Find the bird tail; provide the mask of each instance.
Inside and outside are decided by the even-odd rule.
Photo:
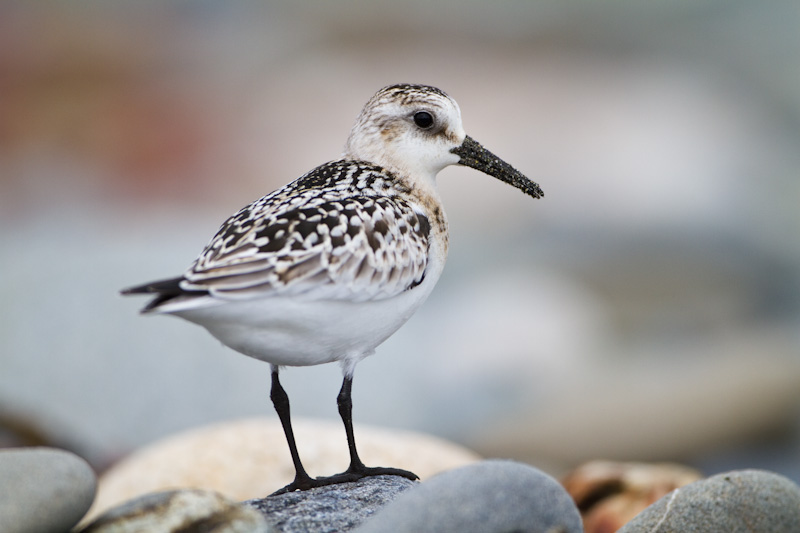
[[[186,290],[181,287],[181,283],[184,279],[182,276],[170,279],[156,281],[124,289],[119,292],[123,295],[130,295],[147,294],[156,296],[140,311],[143,313],[158,311],[161,306],[166,303],[179,298],[194,297],[207,295],[208,291],[198,290]]]

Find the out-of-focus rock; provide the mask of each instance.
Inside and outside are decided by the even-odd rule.
[[[55,532],[69,531],[87,512],[95,496],[96,480],[93,470],[83,459],[67,451],[50,448],[19,448],[0,450],[0,530],[4,533]]]
[[[97,499],[89,515],[95,516],[109,507],[143,494],[177,488],[199,488],[216,491],[231,499],[240,501],[264,497],[292,481],[294,469],[279,419],[256,418],[212,425],[177,434],[138,450],[112,467],[101,477]],[[367,466],[391,466],[413,471],[423,480],[437,473],[477,461],[479,456],[464,448],[438,438],[418,433],[356,425],[355,434],[360,456]],[[350,462],[343,427],[335,421],[317,421],[299,419],[292,421],[299,452],[307,471],[313,476],[331,475],[345,470]]]
[[[198,490],[176,490],[145,495],[108,510],[81,531],[81,533],[185,533],[189,532],[206,533],[270,533],[265,519],[258,511],[247,506],[229,500],[214,492]]]
[[[618,533],[656,533],[679,532],[729,533],[797,533],[800,529],[800,487],[788,479],[775,473],[755,470],[741,470],[717,475],[676,489],[656,502],[620,529]]]
[[[796,420],[796,406],[800,398],[800,364],[790,346],[764,338],[732,335],[726,342],[696,347],[694,353],[684,349],[679,360],[671,360],[666,355],[641,361],[608,362],[583,371],[564,383],[556,397],[524,399],[513,412],[493,424],[489,423],[463,442],[485,456],[509,457],[531,463],[578,464],[599,457],[615,460],[649,461],[702,452],[724,443],[752,437],[763,432],[785,429]]]
[[[571,498],[557,481],[534,467],[511,461],[487,460],[440,474],[403,493],[355,530],[359,533],[415,533],[428,531],[439,533],[505,533],[513,531],[523,531],[531,533],[582,533],[580,515]]]
[[[577,504],[583,518],[585,533],[613,533],[653,503],[673,490],[698,480],[702,477],[698,471],[681,465],[668,464],[621,463],[606,461],[594,461],[578,467],[564,477],[562,483]]]

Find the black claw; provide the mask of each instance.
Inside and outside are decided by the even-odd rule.
[[[316,480],[306,475],[307,476],[296,476],[293,482],[278,490],[270,495],[274,496],[290,492],[308,490],[316,487]]]

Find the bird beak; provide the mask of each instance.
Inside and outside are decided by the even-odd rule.
[[[466,136],[463,144],[450,150],[460,157],[459,164],[471,167],[507,183],[519,189],[525,193],[535,198],[543,197],[544,193],[538,185],[530,180],[518,171],[486,149],[471,137]]]

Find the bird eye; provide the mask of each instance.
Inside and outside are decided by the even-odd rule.
[[[434,125],[434,119],[432,115],[428,112],[424,111],[420,111],[415,113],[413,117],[414,123],[419,127],[423,129],[427,129]]]

